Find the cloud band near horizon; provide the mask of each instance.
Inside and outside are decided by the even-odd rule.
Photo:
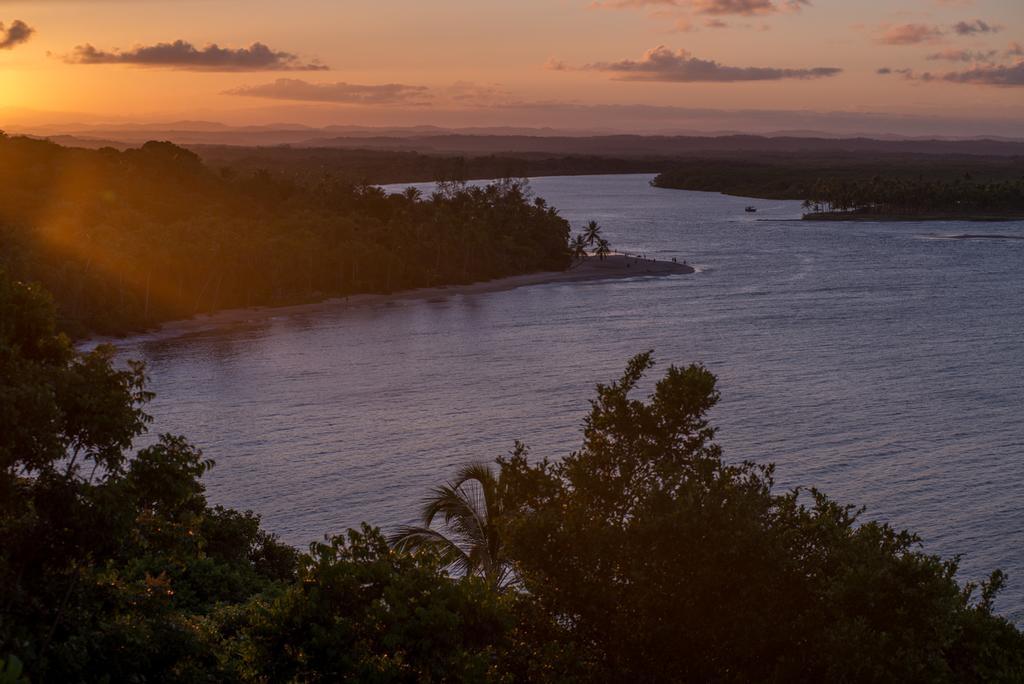
[[[810,0],[605,0],[593,2],[591,6],[600,9],[613,9],[636,8],[648,6],[657,6],[674,7],[700,14],[725,16],[730,15],[748,16],[765,15],[788,12],[795,12],[811,4]]]
[[[893,69],[885,68],[877,70],[880,75],[898,74],[909,80],[924,82],[944,82],[961,84],[980,85],[1004,87],[1019,87],[1024,86],[1024,59],[1012,64],[978,64],[968,69],[937,74],[926,72],[917,73],[911,69]]]
[[[881,33],[876,37],[876,42],[888,45],[912,45],[937,41],[950,33],[962,37],[970,37],[975,35],[996,33],[1002,30],[1001,26],[990,23],[980,19],[975,19],[970,21],[960,21],[947,27],[929,24],[913,23],[892,25],[884,24],[880,27]]]
[[[263,43],[255,42],[247,48],[222,48],[213,42],[200,50],[188,41],[178,40],[171,43],[160,43],[150,46],[140,46],[128,51],[103,51],[90,44],[76,46],[73,52],[63,58],[66,63],[87,65],[106,64],[118,64],[160,68],[206,71],[313,71],[328,70],[327,66],[316,63],[302,63],[297,55],[283,51],[275,51]]]
[[[610,73],[615,80],[687,83],[762,81],[789,79],[812,79],[832,77],[843,71],[838,67],[786,68],[747,66],[743,67],[730,66],[711,60],[699,59],[683,49],[673,51],[662,44],[649,50],[638,61],[629,59],[612,62],[597,62],[584,65],[578,70]],[[559,70],[572,70],[559,62],[551,61],[548,68]]]
[[[224,94],[231,95],[295,101],[349,104],[391,104],[422,105],[427,103],[423,96],[430,89],[426,87],[394,83],[371,85],[352,84],[344,82],[328,83],[312,83],[298,79],[282,78],[267,84],[248,86],[243,86],[226,91]]]

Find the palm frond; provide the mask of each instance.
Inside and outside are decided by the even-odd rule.
[[[445,526],[453,529],[471,539],[478,540],[484,537],[485,522],[471,497],[464,489],[455,487],[450,484],[439,487],[434,490],[433,496],[425,501],[421,517],[425,527],[431,526],[437,517],[441,516]]]
[[[465,576],[480,575],[497,588],[505,588],[514,576],[511,564],[502,558],[501,545],[496,524],[502,515],[502,493],[500,480],[486,463],[471,463],[459,469],[452,481],[435,488],[423,504],[421,511],[422,526],[409,526],[398,529],[388,540],[394,549],[413,551],[428,547],[438,554],[447,567]]]
[[[428,549],[436,553],[440,561],[446,566],[461,565],[464,571],[470,567],[469,558],[464,550],[445,535],[429,528],[414,526],[404,526],[388,537],[388,543],[398,551],[415,552],[421,549]]]

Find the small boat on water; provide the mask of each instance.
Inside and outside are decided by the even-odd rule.
[[[757,209],[753,206],[746,206],[745,211],[749,213],[753,213],[757,211]]]

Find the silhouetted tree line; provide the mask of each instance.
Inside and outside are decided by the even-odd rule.
[[[562,175],[648,173],[672,167],[672,162],[663,158],[619,158],[597,154],[569,154],[507,151],[495,154],[480,154],[412,151],[404,149],[341,149],[325,147],[249,147],[206,145],[187,145],[188,149],[195,151],[207,165],[226,175],[240,174],[245,175],[264,169],[303,184],[328,174],[341,181],[356,184],[381,184]],[[396,140],[395,146],[411,145],[410,141]]]
[[[803,205],[805,209],[815,213],[830,212],[895,216],[982,214],[1024,213],[1024,178],[1013,181],[1009,180],[996,183],[976,183],[968,176],[953,181],[916,179],[895,179],[876,177],[866,181],[830,179],[824,179],[815,184]]]
[[[64,148],[44,141],[0,137],[0,265],[16,278],[41,282],[55,296],[62,326],[76,335],[88,332],[118,333],[215,309],[306,301],[332,296],[469,282],[540,270],[558,270],[569,266],[568,225],[542,198],[533,199],[524,180],[507,180],[479,189],[451,180],[427,198],[414,191],[390,195],[376,187],[342,181],[324,173],[299,182],[265,170],[222,174],[209,169],[195,153],[166,142],[152,142],[128,151]]]
[[[857,186],[862,189],[872,187],[880,192],[874,196],[880,198],[888,185],[899,184],[909,186],[934,184],[938,186],[998,186],[1007,184],[1018,189],[1024,180],[1024,159],[1012,156],[916,155],[835,153],[831,155],[797,154],[786,156],[751,156],[725,159],[699,158],[677,160],[671,168],[659,173],[652,182],[655,187],[716,192],[748,197],[801,200],[809,199],[824,186],[833,188]],[[979,200],[988,200],[983,193]]]
[[[214,464],[182,437],[163,435],[155,445],[133,452],[130,444],[148,425],[142,365],[114,368],[111,347],[78,353],[56,328],[52,301],[39,287],[13,282],[0,271],[0,669],[5,681],[16,681],[19,668],[34,682],[859,682],[1020,682],[1024,676],[1024,635],[993,609],[1004,576],[997,571],[981,584],[957,584],[957,563],[921,552],[915,536],[869,520],[817,491],[775,492],[771,466],[725,462],[706,414],[718,400],[715,377],[701,366],[670,367],[646,401],[632,396],[653,362],[649,353],[633,358],[621,380],[597,387],[579,450],[560,460],[529,459],[522,445],[493,465],[471,465],[429,495],[420,526],[398,530],[390,541],[367,525],[295,551],[261,529],[258,516],[209,505],[200,478]]]

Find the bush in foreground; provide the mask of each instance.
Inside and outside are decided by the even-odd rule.
[[[506,536],[507,552],[516,561],[523,588],[546,616],[565,627],[564,638],[587,654],[584,663],[593,679],[625,681],[1020,681],[1024,674],[1024,638],[1011,624],[992,613],[992,600],[1004,577],[997,571],[979,588],[956,584],[956,563],[921,552],[916,536],[880,523],[861,521],[851,507],[837,504],[818,491],[774,493],[771,466],[725,463],[705,414],[718,401],[714,376],[701,366],[670,367],[647,402],[629,396],[652,363],[650,353],[635,357],[619,382],[600,387],[585,424],[583,448],[558,462],[528,462],[523,449],[500,461],[502,488],[509,496]]]

